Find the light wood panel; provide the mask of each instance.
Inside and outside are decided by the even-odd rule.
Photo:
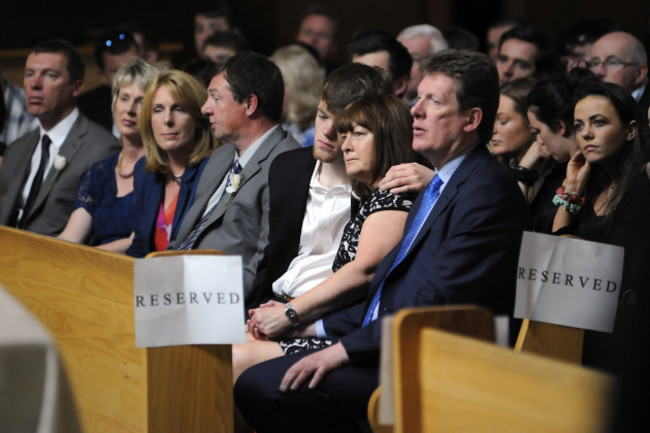
[[[494,431],[504,433],[513,432],[592,433],[604,431],[609,406],[609,398],[614,382],[612,378],[604,374],[578,366],[533,355],[520,353],[476,340],[431,329],[424,329],[419,338],[420,352],[418,356],[428,362],[421,362],[419,370],[412,374],[419,376],[420,387],[411,391],[421,395],[422,407],[420,411],[411,415],[422,418],[422,429],[397,430],[413,432],[426,431],[447,432]]]
[[[55,339],[69,376],[84,431],[93,433],[124,432],[231,432],[233,428],[232,409],[232,379],[230,346],[179,346],[144,350],[135,348],[133,300],[133,259],[123,256],[6,227],[0,227],[0,283],[41,321]]]
[[[582,363],[582,354],[584,330],[576,328],[533,321],[525,318],[522,323],[514,351],[532,353],[578,364]]]
[[[435,354],[431,354],[429,358],[422,356],[419,336],[424,328],[434,328],[469,336],[487,341],[494,342],[494,319],[489,310],[476,306],[459,305],[405,309],[397,312],[393,325],[393,348],[395,424],[395,432],[410,432],[421,431],[420,416],[402,416],[402,414],[420,414],[427,409],[422,404],[421,395],[417,392],[420,378],[416,373],[423,365],[435,362]]]

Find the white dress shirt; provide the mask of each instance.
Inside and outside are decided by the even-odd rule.
[[[45,180],[53,164],[53,162],[72,127],[79,116],[79,110],[75,107],[71,113],[62,120],[49,131],[45,131],[42,126],[39,126],[40,132],[39,142],[36,147],[31,160],[31,165],[30,172],[23,188],[22,195],[22,203],[18,211],[18,222],[22,217],[23,207],[27,200],[35,176],[39,166],[42,152],[41,145],[42,136],[47,134],[51,141],[49,148],[49,158],[43,176],[43,180]]]
[[[309,188],[309,195],[300,235],[298,256],[294,258],[286,272],[273,283],[273,292],[278,296],[289,296],[294,298],[310,290],[332,275],[332,265],[337,252],[344,228],[350,217],[351,187],[348,183],[330,188],[325,187],[319,180],[320,167],[322,163],[318,161],[311,178]]]

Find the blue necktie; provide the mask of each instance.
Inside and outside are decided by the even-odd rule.
[[[177,247],[177,250],[182,251],[187,250],[191,250],[200,234],[202,233],[207,225],[209,219],[214,210],[217,206],[218,202],[210,208],[205,214],[199,222],[193,229],[183,242]],[[231,174],[239,174],[242,168],[238,160],[236,160],[227,176],[227,180],[226,187],[231,186]]]
[[[423,199],[417,213],[404,237],[397,255],[391,267],[385,276],[372,300],[364,318],[363,325],[365,328],[373,319],[375,310],[377,310],[383,286],[388,276],[402,261],[406,256],[418,234],[428,217],[438,197],[440,189],[443,183],[437,173],[425,191]]]

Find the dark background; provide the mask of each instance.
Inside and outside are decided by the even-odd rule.
[[[316,2],[330,9],[339,19],[339,61],[345,61],[345,43],[355,31],[362,28],[383,28],[395,34],[408,25],[428,22],[439,28],[459,26],[475,33],[483,43],[486,27],[501,17],[519,18],[533,25],[553,39],[564,26],[579,18],[610,18],[617,21],[649,46],[649,29],[650,1],[634,0],[483,0],[330,0]],[[90,47],[94,38],[103,30],[125,21],[141,21],[153,27],[161,42],[182,43],[171,58],[177,66],[194,55],[192,32],[192,8],[199,0],[163,1],[139,0],[0,0],[2,6],[0,16],[0,66],[8,52],[29,48],[38,41],[54,37],[62,37],[81,47]],[[290,42],[295,36],[299,18],[311,2],[296,0],[232,0],[241,10],[244,23],[243,28],[253,48],[267,55],[276,47]]]

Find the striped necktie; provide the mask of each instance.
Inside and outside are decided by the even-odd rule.
[[[218,202],[209,209],[183,242],[176,249],[180,251],[187,250],[191,250],[200,234],[203,232],[207,225],[211,215],[217,206]],[[236,160],[227,176],[226,189],[231,185],[231,175],[240,173],[242,168],[238,160]]]

